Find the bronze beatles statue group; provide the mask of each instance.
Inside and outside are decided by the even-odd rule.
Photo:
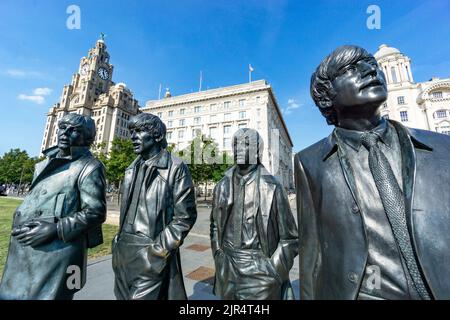
[[[289,274],[296,256],[300,255],[300,299],[319,299],[375,300],[384,299],[450,299],[450,165],[450,137],[437,133],[407,128],[399,123],[380,117],[380,108],[387,98],[386,80],[374,57],[361,47],[343,45],[321,61],[311,79],[311,96],[328,123],[336,127],[331,135],[297,154],[294,159],[297,200],[298,230],[283,186],[261,163],[263,141],[255,129],[239,129],[233,136],[234,164],[215,187],[210,218],[211,248],[215,263],[214,294],[225,300],[267,300],[294,299]],[[95,124],[91,118],[76,114],[68,114],[59,121],[58,145],[43,152],[47,159],[37,164],[30,192],[15,212],[7,260],[0,286],[0,299],[70,299],[85,284],[87,249],[103,243],[101,226],[106,217],[104,166],[88,150],[95,137]],[[136,159],[126,170],[123,183],[119,230],[112,244],[112,263],[115,276],[115,294],[118,299],[187,299],[181,268],[180,247],[196,221],[197,215],[194,186],[187,165],[167,151],[166,128],[160,118],[143,112],[131,119],[129,126]],[[68,286],[71,274],[67,269],[75,266],[80,272],[80,286]]]

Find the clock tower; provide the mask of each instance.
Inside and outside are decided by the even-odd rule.
[[[71,83],[64,86],[61,97],[60,102],[55,104],[50,110],[47,116],[47,122],[42,145],[41,150],[42,151],[56,144],[57,121],[63,116],[68,113],[77,113],[92,117],[96,122],[96,128],[97,134],[95,144],[98,145],[105,141],[107,147],[105,151],[110,151],[112,140],[115,136],[124,137],[128,136],[128,132],[126,122],[129,117],[138,113],[139,109],[138,103],[133,97],[133,93],[128,89],[124,83],[115,84],[112,80],[114,66],[110,62],[110,57],[103,37],[97,41],[95,47],[90,49],[87,56],[80,59],[78,70],[72,77]],[[116,126],[119,124],[123,127],[119,130]]]

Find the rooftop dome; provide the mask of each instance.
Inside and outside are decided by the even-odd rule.
[[[381,44],[383,45],[380,45],[378,50],[374,55],[374,56],[376,59],[380,59],[386,56],[395,54],[399,54],[400,52],[398,49],[391,47],[385,44]]]

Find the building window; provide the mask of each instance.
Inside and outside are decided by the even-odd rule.
[[[162,118],[162,112],[158,112],[157,115],[159,118]]]
[[[209,130],[209,136],[213,138],[217,135],[217,127],[210,127]]]
[[[443,92],[433,92],[432,95],[434,99],[442,99],[443,97]]]
[[[210,107],[210,111],[212,112],[217,110],[216,105],[217,104],[211,104]]]
[[[446,118],[447,116],[447,111],[445,110],[439,110],[435,112],[434,118]]]
[[[408,122],[408,112],[406,111],[400,111],[400,118],[401,122]]]
[[[260,96],[257,96],[256,99],[256,103],[259,103],[260,101]]]
[[[246,112],[244,111],[240,111],[239,114],[239,119],[243,119],[246,118]]]
[[[410,77],[409,72],[408,66],[405,66],[406,72],[406,77],[408,81],[411,81]]]
[[[184,137],[184,130],[179,130],[178,133],[178,137],[179,139],[183,139]]]
[[[226,149],[231,149],[231,138],[224,138],[223,141],[223,148]]]
[[[231,130],[231,126],[229,125],[227,125],[223,127],[223,130],[224,134],[230,134]]]
[[[172,139],[172,132],[167,132],[167,138],[168,140]]]
[[[245,123],[239,123],[238,126],[239,129],[244,128],[246,128],[247,124]]]
[[[179,122],[179,126],[185,126],[185,119],[180,119]]]
[[[201,112],[201,106],[196,106],[194,109],[194,113],[198,113]]]
[[[224,121],[230,121],[231,119],[231,113],[225,113],[224,116]]]
[[[226,101],[225,103],[224,101],[224,109],[226,110],[230,109],[231,103],[230,101]]]
[[[396,67],[391,67],[391,74],[393,82],[393,83],[397,83],[398,82],[396,73],[395,68]]]
[[[171,117],[173,116],[173,110],[169,110],[171,111],[168,111],[168,116]]]
[[[257,117],[260,117],[261,115],[261,110],[259,107],[257,110]]]
[[[403,96],[399,96],[398,98],[397,96],[398,105],[404,105],[405,103],[405,97]]]
[[[240,99],[239,102],[239,107],[242,107],[240,108],[245,107],[245,99]]]
[[[180,115],[184,115],[185,113],[185,109],[183,108],[184,109],[180,109],[180,112],[179,110]]]
[[[173,125],[173,121],[171,120],[169,121],[168,122],[168,126],[170,129]]]
[[[201,122],[201,117],[195,117],[194,120],[194,124],[200,124]]]

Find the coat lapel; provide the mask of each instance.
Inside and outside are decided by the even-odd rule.
[[[132,186],[132,182],[134,181],[135,177],[135,168],[137,163],[142,159],[139,155],[126,170],[125,172],[122,189],[123,190],[122,195],[122,199],[120,219],[120,226],[124,226],[123,225],[129,205]]]
[[[405,201],[406,218],[409,230],[412,230],[412,216],[413,212],[412,210],[416,177],[416,159],[415,146],[432,152],[432,148],[415,139],[414,137],[408,129],[397,122],[393,121],[388,121],[393,125],[396,130],[398,135],[402,158],[402,168],[403,190]]]
[[[264,240],[266,243],[262,245],[267,245],[267,235],[268,225],[270,217],[272,205],[276,187],[275,183],[271,183],[271,179],[267,179],[266,176],[270,176],[270,174],[262,165],[259,170],[260,170],[260,177],[256,177],[259,178],[259,196],[260,200],[259,202],[260,206],[259,210],[260,222],[262,226],[264,233]]]

